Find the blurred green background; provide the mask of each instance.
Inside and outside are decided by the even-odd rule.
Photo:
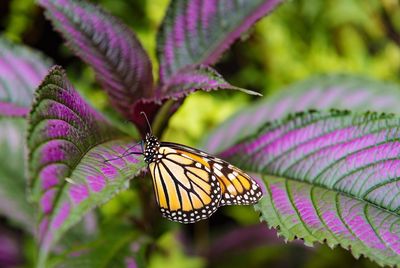
[[[322,73],[351,73],[394,82],[400,82],[400,0],[293,0],[286,2],[269,16],[263,19],[225,54],[215,68],[233,85],[261,92],[265,96],[294,82]],[[206,234],[212,238],[226,233],[225,227],[232,228],[238,225],[250,226],[259,220],[251,209],[227,207],[209,223],[186,227],[172,223],[168,232],[160,233],[157,244],[161,251],[155,250],[149,258],[149,266],[157,267],[230,267],[234,264],[243,267],[358,267],[376,267],[373,263],[363,258],[357,262],[349,252],[342,249],[331,250],[325,246],[306,248],[299,243],[287,245],[275,237],[261,246],[250,247],[212,258],[206,254],[211,259],[209,263],[197,255],[206,247],[201,234]],[[51,26],[33,0],[0,0],[0,30],[8,39],[36,48],[67,69],[68,75],[75,87],[94,105],[129,131],[135,131],[109,107],[107,97],[95,81],[93,71],[72,54],[65,46],[57,33],[53,32]],[[162,139],[195,146],[208,132],[232,114],[257,99],[241,93],[220,91],[211,93],[198,92],[188,97],[181,108],[172,118]],[[94,1],[118,17],[135,31],[153,61],[154,74],[157,78],[157,68],[155,51],[157,30],[169,1],[165,0],[98,0]],[[101,208],[101,228],[112,231],[115,226],[114,220],[131,214],[138,214],[136,185],[123,193]],[[175,237],[186,232],[193,240],[194,246],[189,249]],[[28,240],[24,247],[26,252],[33,245]],[[1,225],[7,226],[6,220],[1,219]],[[12,230],[18,237],[18,230]]]

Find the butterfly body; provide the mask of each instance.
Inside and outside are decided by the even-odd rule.
[[[247,174],[223,160],[209,155],[199,150],[179,144],[167,142],[159,142],[157,138],[150,133],[145,136],[143,153],[145,161],[148,165],[152,177],[155,195],[158,205],[163,216],[173,221],[184,223],[193,223],[208,218],[216,211],[218,207],[226,205],[245,205],[257,203],[262,195],[261,187]]]

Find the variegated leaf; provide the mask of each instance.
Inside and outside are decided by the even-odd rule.
[[[51,61],[43,56],[38,52],[23,46],[8,41],[0,36],[0,149],[0,213],[15,224],[29,232],[34,231],[32,207],[28,204],[25,194],[26,178],[25,170],[26,150],[25,146],[26,124],[24,117],[28,114],[33,97],[33,93],[35,89],[46,74]]]
[[[400,198],[399,176],[400,164],[400,119],[392,115],[372,113],[354,115],[349,112],[333,111],[331,112],[319,112],[299,113],[284,120],[265,125],[252,135],[226,150],[220,155],[225,159],[262,179],[266,185],[265,195],[256,209],[261,212],[262,218],[271,226],[279,229],[279,233],[289,240],[300,238],[310,245],[316,242],[325,243],[332,247],[339,245],[350,250],[355,257],[363,255],[382,265],[393,266],[400,263]]]
[[[134,102],[143,97],[151,97],[153,94],[153,80],[151,63],[147,54],[134,34],[128,27],[113,16],[103,10],[99,7],[85,1],[69,0],[39,0],[40,5],[45,8],[47,17],[51,20],[55,29],[61,33],[65,39],[68,46],[83,60],[94,68],[97,79],[107,92],[113,105],[127,118],[131,118],[131,108]]]
[[[255,132],[261,126],[266,123],[283,117],[291,113],[313,109],[324,110],[328,110],[332,108],[341,109],[346,109],[356,111],[375,111],[391,113],[400,113],[400,107],[398,103],[400,100],[400,89],[399,85],[377,81],[372,79],[348,75],[324,75],[316,77],[294,84],[267,97],[238,112],[220,126],[208,137],[203,142],[202,146],[207,152],[217,153],[227,148],[236,142]]]
[[[51,62],[51,61],[43,56],[38,52],[23,46],[11,43],[5,39],[0,37],[0,115],[9,116],[16,116],[18,117],[27,115],[33,98],[33,93],[35,89],[39,84],[46,74]]]
[[[39,265],[43,265],[52,246],[71,226],[77,222],[93,207],[105,202],[126,186],[129,178],[133,178],[144,165],[142,157],[130,156],[108,162],[104,161],[120,155],[126,150],[140,150],[130,138],[125,136],[113,127],[96,111],[87,104],[72,87],[62,69],[56,66],[50,72],[43,83],[39,86],[29,120],[30,122],[28,139],[30,179],[32,198],[39,206],[39,217],[40,221],[38,230],[40,245]]]
[[[190,66],[201,64],[211,65],[215,63],[226,49],[258,20],[274,9],[283,0],[267,0],[245,1],[224,0],[220,1],[214,0],[194,0],[190,1],[178,0],[172,0],[168,9],[158,36],[158,56],[160,63],[160,77],[161,81],[165,82],[171,77]]]

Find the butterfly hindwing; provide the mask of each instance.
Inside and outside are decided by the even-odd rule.
[[[213,157],[211,160],[213,173],[216,174],[221,187],[221,193],[222,197],[220,202],[220,206],[229,205],[245,205],[254,204],[258,202],[262,195],[261,187],[248,175],[244,172],[238,168],[220,159]]]

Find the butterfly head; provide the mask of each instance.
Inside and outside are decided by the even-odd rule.
[[[147,133],[145,139],[144,144],[145,142],[144,155],[144,159],[146,163],[149,163],[154,161],[157,154],[158,150],[160,146],[160,143],[156,137],[150,133]]]

